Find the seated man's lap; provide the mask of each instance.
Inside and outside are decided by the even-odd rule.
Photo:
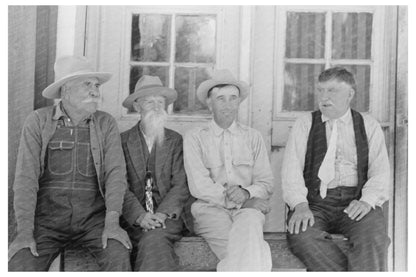
[[[165,229],[161,228],[158,228],[151,230],[145,232],[141,227],[136,226],[129,228],[129,235],[131,240],[133,244],[138,244],[142,240],[148,240],[155,243],[163,243],[165,238],[169,241],[176,241],[182,239],[182,232],[184,228],[183,220],[180,218],[178,219],[166,219],[165,223],[166,227]]]

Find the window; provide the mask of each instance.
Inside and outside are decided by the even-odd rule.
[[[208,110],[198,100],[196,96],[196,90],[200,83],[209,78],[216,63],[216,51],[217,19],[215,14],[181,14],[177,13],[165,14],[132,13],[131,34],[129,85],[129,93],[133,93],[137,80],[144,75],[154,75],[160,78],[164,86],[175,88],[178,93],[178,98],[169,109],[169,113],[190,115],[199,114],[207,114]]]
[[[317,109],[317,99],[315,95],[315,88],[319,73],[330,67],[341,66],[351,71],[356,78],[357,90],[351,104],[352,108],[362,112],[368,112],[370,108],[370,98],[374,71],[373,32],[374,11],[370,10],[355,11],[317,8],[309,11],[305,9],[287,8],[280,12],[280,31],[284,33],[285,37],[278,47],[280,58],[277,73],[282,73],[281,85],[278,89],[283,92],[276,95],[282,95],[278,101],[278,112],[299,112]]]

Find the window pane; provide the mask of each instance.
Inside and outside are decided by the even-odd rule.
[[[288,12],[287,15],[286,44],[286,58],[324,58],[325,40],[325,13],[292,12]]]
[[[371,70],[370,66],[366,65],[333,65],[336,66],[340,66],[345,68],[351,72],[354,76],[356,83],[356,90],[355,95],[351,102],[351,107],[356,110],[360,112],[369,112],[369,99],[371,74]]]
[[[213,63],[215,62],[216,29],[216,20],[215,16],[194,16],[187,15],[185,16],[176,16],[176,50],[175,61],[178,62]]]
[[[210,75],[207,69],[203,68],[193,68],[177,67],[175,73],[175,88],[178,93],[178,98],[175,102],[173,108],[174,113],[189,114],[197,112],[201,114],[208,114],[209,112],[206,106],[199,101],[196,96],[196,90],[200,83],[210,78]]]
[[[318,108],[317,101],[317,97],[315,100],[315,88],[319,74],[325,69],[323,64],[285,64],[284,81],[283,111],[310,111]]]
[[[371,49],[372,25],[373,15],[370,13],[334,13],[332,25],[333,30],[332,43],[332,57],[336,59],[371,59]]]
[[[168,67],[156,66],[132,66],[130,70],[129,94],[133,94],[137,81],[144,75],[158,76],[164,86],[168,86],[168,75],[169,75],[168,71],[169,71]],[[132,113],[130,112],[135,112],[134,110],[130,110],[127,112]]]
[[[170,28],[170,15],[147,15],[135,14],[132,18],[132,28],[131,51],[131,60],[136,61],[152,61],[165,62],[169,60]]]

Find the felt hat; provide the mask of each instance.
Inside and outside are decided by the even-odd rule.
[[[94,70],[92,65],[89,60],[85,57],[73,56],[64,56],[57,59],[54,66],[55,77],[55,81],[43,90],[42,95],[46,98],[52,99],[61,98],[60,89],[62,85],[71,80],[81,77],[86,78],[93,77],[97,78],[100,84],[107,82],[111,78],[112,74],[108,72],[98,72]]]
[[[177,94],[176,90],[163,86],[163,85],[159,77],[155,76],[144,75],[137,81],[134,92],[125,99],[122,104],[125,108],[131,109],[136,99],[152,95],[153,96],[162,96],[166,98],[166,104],[168,105],[174,102],[177,98]]]

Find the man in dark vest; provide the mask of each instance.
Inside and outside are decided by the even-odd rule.
[[[132,256],[133,271],[171,271],[178,270],[177,258],[173,249],[174,242],[180,239],[184,230],[184,207],[190,196],[187,184],[183,161],[183,140],[180,134],[164,127],[167,119],[166,107],[177,99],[177,94],[175,90],[163,86],[159,78],[155,76],[144,75],[137,82],[134,93],[130,94],[123,102],[123,106],[131,110],[137,110],[140,114],[140,121],[129,130],[121,135],[127,170],[127,181],[129,188],[126,193],[123,209],[124,225],[130,236],[134,245]]]
[[[287,222],[288,226],[287,238],[292,251],[306,266],[309,271],[386,271],[387,251],[390,240],[386,233],[387,229],[381,205],[388,199],[390,174],[389,163],[383,132],[378,122],[367,114],[362,114],[350,108],[350,103],[356,91],[354,76],[344,68],[334,67],[324,71],[319,75],[317,89],[319,109],[298,119],[294,125],[287,143],[282,170],[282,180],[283,196],[290,209]],[[349,250],[345,253],[332,241],[330,234],[343,234],[351,244]]]

